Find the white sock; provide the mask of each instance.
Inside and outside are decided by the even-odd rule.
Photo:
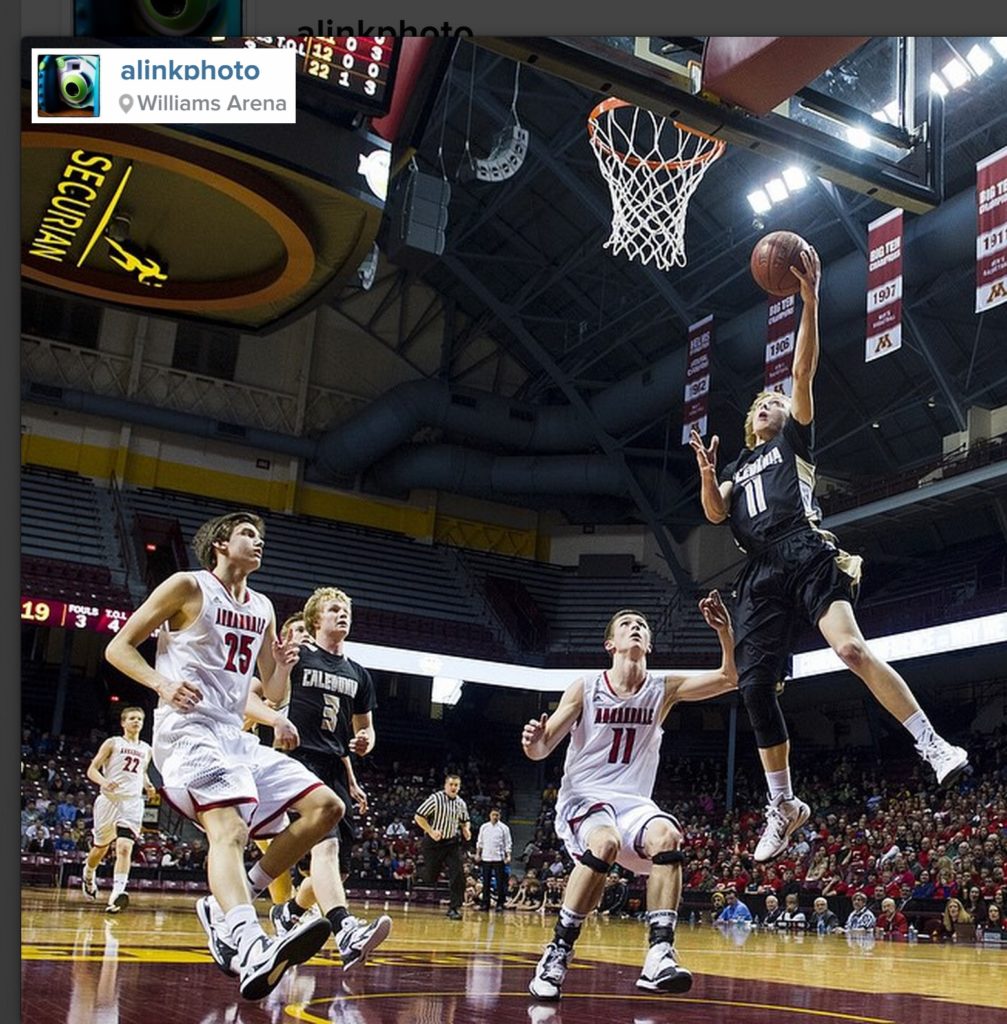
[[[262,894],[275,879],[262,869],[258,861],[248,871],[248,880],[254,897],[256,898]]]
[[[230,938],[232,943],[242,954],[249,944],[264,933],[258,920],[254,907],[250,904],[240,904],[226,913],[224,918],[225,932]]]
[[[765,773],[768,785],[770,801],[772,801],[776,796],[781,795],[786,800],[793,799],[794,795],[792,789],[791,776],[789,767],[778,771],[768,771]]]
[[[927,716],[922,710],[918,710],[901,723],[910,733],[918,744],[927,732],[934,732],[933,728]]]
[[[128,879],[128,875],[124,874],[117,874],[113,876],[112,896],[113,897],[122,893],[126,890]]]
[[[586,915],[576,913],[565,906],[561,907],[559,914],[559,923],[564,926],[569,927],[581,927],[586,919]]]
[[[669,927],[674,929],[677,925],[678,914],[676,910],[659,910],[647,911],[646,917],[648,925],[652,925],[660,927]]]

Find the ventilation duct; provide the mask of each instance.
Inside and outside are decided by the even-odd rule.
[[[514,402],[483,392],[452,389],[442,381],[424,380],[400,385],[316,441],[249,427],[237,427],[209,418],[104,395],[91,394],[40,383],[23,383],[22,399],[179,433],[235,443],[316,463],[319,479],[343,478],[375,466],[371,481],[389,490],[432,488],[484,496],[536,493],[580,495],[626,494],[625,476],[607,456],[585,453],[596,446],[595,434],[572,406],[537,406]],[[940,274],[974,261],[976,196],[971,188],[951,198],[936,209],[905,226],[904,276],[908,287],[922,286]],[[590,399],[589,405],[601,428],[616,437],[678,407],[685,363],[681,349],[658,361],[650,370],[632,375]],[[865,314],[866,270],[863,256],[856,251],[824,268],[821,286],[821,306],[836,322]],[[385,459],[423,427],[437,427],[491,444],[536,452],[538,457],[498,456],[451,445],[409,447]],[[717,327],[717,345],[751,344],[765,333],[765,306],[761,303]],[[634,474],[651,494],[661,486],[660,473],[647,466],[634,468]]]

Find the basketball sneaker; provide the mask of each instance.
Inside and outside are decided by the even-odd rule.
[[[196,901],[195,907],[198,919],[207,935],[208,948],[215,963],[224,973],[236,977],[239,973],[234,964],[238,952],[237,948],[223,939],[221,935],[225,927],[223,911],[211,895],[202,897]]]
[[[650,947],[640,976],[635,985],[642,989],[679,994],[688,991],[692,984],[692,974],[677,962],[675,950],[670,942],[659,942]]]
[[[754,852],[754,859],[758,864],[774,859],[787,848],[791,834],[810,818],[810,807],[798,798],[786,799],[780,794],[773,798],[767,806],[765,811],[766,821],[765,827]]]
[[[116,914],[126,909],[129,902],[129,897],[127,893],[123,891],[112,896],[106,908],[106,913]]]
[[[537,965],[534,978],[529,985],[529,992],[538,999],[548,1001],[560,1000],[561,995],[561,987],[566,975],[569,961],[573,951],[571,947],[551,941],[546,947]]]
[[[250,942],[236,960],[240,979],[239,991],[244,998],[251,1000],[262,1000],[276,987],[287,969],[310,959],[323,947],[331,934],[331,926],[326,918],[316,917],[299,924],[282,937],[270,938],[262,932]]]
[[[336,945],[342,961],[342,968],[345,973],[358,964],[364,963],[367,957],[390,933],[392,922],[388,915],[382,915],[369,923],[352,916],[343,919],[340,930],[336,936]]]
[[[97,879],[94,874],[89,876],[85,871],[82,876],[82,891],[85,897],[91,900],[96,900],[98,895]]]
[[[274,930],[275,935],[279,937],[284,935],[295,927],[301,919],[301,915],[293,913],[289,906],[289,900],[281,904],[274,904],[269,911],[269,918]]]
[[[968,754],[964,749],[950,744],[929,729],[916,745],[917,752],[936,772],[936,780],[939,785],[951,785],[961,777],[968,767]]]

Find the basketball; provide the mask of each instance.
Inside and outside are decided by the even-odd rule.
[[[770,295],[785,296],[797,293],[800,289],[800,282],[789,270],[792,265],[803,271],[803,264],[800,259],[800,252],[811,247],[798,233],[782,230],[768,233],[758,240],[752,251],[750,262],[751,273],[757,284]]]

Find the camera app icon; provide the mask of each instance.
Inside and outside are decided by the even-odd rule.
[[[241,35],[242,5],[241,0],[74,0],[75,35],[117,36],[122,37],[147,36],[196,36]]]
[[[40,116],[68,116],[97,117],[99,113],[99,57],[95,55],[69,54],[46,54],[40,56],[38,62],[38,112]]]

